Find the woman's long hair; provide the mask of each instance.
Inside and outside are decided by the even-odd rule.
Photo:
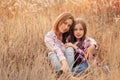
[[[60,15],[58,17],[55,22],[53,26],[54,26],[54,30],[56,35],[58,31],[58,24],[61,22],[63,22],[68,19],[71,19],[73,23],[72,24],[70,28],[74,26],[74,18],[71,13],[65,12]],[[62,38],[62,42],[65,43],[66,43],[66,38],[68,37],[69,33],[69,31],[68,31],[64,33],[63,32]]]
[[[77,18],[75,21],[75,24],[72,28],[71,26],[70,33],[70,37],[69,41],[73,43],[77,42],[77,40],[75,36],[74,35],[74,29],[77,24],[81,24],[83,28],[84,32],[84,34],[82,38],[80,39],[78,44],[76,45],[80,48],[82,48],[82,44],[86,37],[87,30],[86,25],[86,24],[81,18]]]

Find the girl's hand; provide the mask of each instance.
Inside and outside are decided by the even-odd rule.
[[[93,60],[93,55],[95,52],[95,47],[96,46],[92,45],[88,47],[86,53],[87,51],[87,57],[89,54],[89,61],[92,62]]]
[[[78,47],[70,42],[68,43],[66,43],[65,46],[67,47],[71,47],[75,49],[79,48]]]
[[[69,42],[64,45],[67,47],[72,47],[74,45],[70,42]]]

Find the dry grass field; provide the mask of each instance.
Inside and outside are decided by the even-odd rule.
[[[120,78],[120,24],[120,0],[0,0],[0,80],[55,80],[55,74],[48,62],[46,54],[48,52],[44,43],[44,37],[47,32],[52,28],[53,24],[54,21],[59,14],[63,12],[71,12],[74,16],[75,18],[80,17],[86,20],[88,30],[87,35],[92,37],[98,42],[99,48],[97,51],[100,66],[98,67],[94,67],[90,68],[86,74],[79,76],[79,78],[83,78],[80,80],[119,80]],[[62,79],[60,80],[64,80],[66,79]]]

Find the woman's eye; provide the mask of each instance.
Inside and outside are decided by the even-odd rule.
[[[68,25],[69,28],[71,25]]]
[[[65,24],[67,24],[67,22],[62,22]]]

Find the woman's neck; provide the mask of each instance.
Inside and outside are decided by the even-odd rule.
[[[58,39],[62,41],[62,33],[60,32],[56,32],[56,35]]]

